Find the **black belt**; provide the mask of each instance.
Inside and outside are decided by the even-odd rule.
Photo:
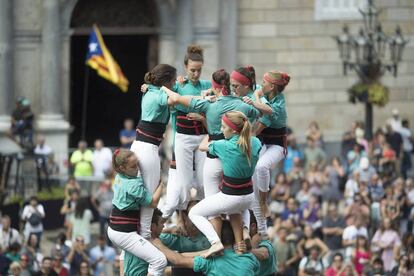
[[[202,122],[194,120],[189,120],[187,117],[187,113],[179,111],[177,111],[176,116],[177,120],[176,121],[176,129],[177,133],[179,133],[189,135],[200,135],[207,134],[207,132],[205,128],[202,123]]]
[[[163,135],[166,129],[167,124],[161,123],[142,121],[140,121],[136,129],[136,139],[137,141],[141,141],[153,144],[159,146],[161,143],[163,139]]]
[[[262,143],[263,144],[267,144],[278,145],[284,148],[284,155],[287,156],[287,131],[286,127],[276,129],[274,128],[270,128],[268,127],[263,130],[257,137]]]
[[[253,185],[251,177],[245,178],[236,178],[230,177],[223,175],[221,186],[221,190],[224,194],[233,195],[245,195],[249,194],[253,192]]]
[[[225,139],[224,134],[222,133],[218,134],[209,134],[209,141],[215,141]],[[214,159],[219,158],[215,155],[211,154],[208,152],[207,153],[207,157],[211,159]]]
[[[119,210],[114,204],[111,213],[109,217],[109,221],[108,225],[114,230],[116,231],[129,233],[130,232],[138,232],[139,234],[140,228],[140,210],[127,210],[125,211]]]

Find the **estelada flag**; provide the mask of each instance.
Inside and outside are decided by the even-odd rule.
[[[123,92],[127,92],[128,90],[129,81],[126,78],[122,72],[118,64],[114,59],[104,43],[102,36],[97,26],[95,24],[91,33],[89,37],[88,47],[88,51],[86,59],[86,64],[96,70],[99,75],[104,78],[118,86]]]

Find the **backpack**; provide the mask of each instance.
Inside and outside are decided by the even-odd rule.
[[[29,217],[28,221],[30,224],[30,225],[34,227],[39,225],[41,223],[42,219],[40,215],[36,213],[31,213],[33,214]]]

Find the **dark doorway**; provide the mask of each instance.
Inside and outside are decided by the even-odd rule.
[[[104,35],[103,38],[107,47],[110,51],[129,81],[129,89],[127,93],[123,93],[117,86],[97,75],[96,71],[88,67],[89,73],[88,98],[87,104],[86,137],[89,146],[92,146],[95,139],[101,138],[107,146],[119,146],[119,132],[123,126],[123,122],[125,118],[133,118],[136,124],[141,114],[140,108],[141,96],[137,89],[143,81],[144,75],[148,70],[148,55],[150,42],[153,36],[149,35]],[[70,147],[77,147],[77,143],[81,138],[82,109],[85,77],[85,59],[87,51],[88,35],[73,35],[71,39],[71,85],[70,108],[70,122],[74,129],[70,136]]]

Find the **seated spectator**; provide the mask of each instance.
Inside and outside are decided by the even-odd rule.
[[[10,260],[11,264],[13,262],[19,262],[20,260],[20,252],[21,248],[20,244],[16,243],[12,243],[8,248],[8,250],[6,254],[4,255]]]
[[[109,148],[105,147],[103,141],[100,139],[96,139],[94,145],[95,149],[94,147],[92,162],[93,166],[94,176],[104,178],[109,172],[112,168],[112,152]]]
[[[31,110],[30,101],[24,97],[19,97],[16,102],[16,106],[11,115],[11,128],[8,132],[8,136],[16,142],[25,149],[29,149],[33,147],[33,135],[34,129],[33,127],[34,115]]]
[[[92,151],[87,148],[87,144],[86,141],[79,141],[77,150],[73,152],[70,158],[70,162],[71,166],[73,166],[74,171],[73,175],[76,177],[92,176],[93,174],[93,167],[92,163],[93,159],[93,155]]]
[[[379,275],[381,276],[386,275],[385,271],[384,270],[384,265],[382,260],[380,259],[382,258],[375,258],[372,262],[372,264],[369,268],[368,266],[365,272],[364,270],[364,274],[368,276],[375,276]]]
[[[8,275],[13,276],[21,276],[22,270],[22,268],[19,262],[15,261],[13,262],[12,262],[10,266]]]
[[[354,250],[352,254],[352,258],[355,269],[357,272],[359,276],[361,276],[364,270],[364,268],[369,262],[371,258],[371,254],[368,241],[366,237],[361,235],[362,236],[357,236],[356,245]]]
[[[71,250],[68,255],[67,260],[70,265],[70,268],[69,275],[78,275],[80,274],[81,266],[85,261],[88,264],[88,255],[86,250],[84,238],[81,236],[77,236],[74,242],[73,242]],[[87,264],[88,269],[90,268]]]
[[[338,201],[342,198],[341,189],[343,189],[345,183],[344,180],[346,180],[345,170],[344,169],[339,158],[340,157],[332,157],[330,165],[326,166],[325,172],[325,176],[327,179],[326,185],[323,189],[323,199],[326,201]]]
[[[284,207],[284,202],[289,198],[290,192],[290,187],[288,181],[287,183],[286,175],[283,173],[279,173],[276,177],[276,179],[275,184],[271,190],[270,195],[272,201],[269,207],[270,207],[271,212],[275,214],[279,214],[283,211]]]
[[[299,264],[299,271],[298,275],[300,276],[317,275],[324,275],[326,265],[324,263],[322,258],[324,254],[321,254],[320,249],[318,246],[313,246],[310,250],[309,256],[306,256],[302,258]]]
[[[382,223],[383,221],[381,228],[376,231],[374,236],[372,240],[373,250],[375,253],[379,254],[383,262],[385,272],[389,272],[393,269],[394,263],[394,250],[401,245],[401,241],[398,232],[392,229],[391,224],[391,220],[387,218],[383,218]]]
[[[94,275],[97,276],[104,274],[107,268],[112,267],[115,260],[116,252],[114,248],[107,245],[106,244],[106,240],[105,236],[101,235],[98,239],[98,245],[97,245],[91,249],[90,248],[90,253],[89,255],[92,268],[94,268]]]
[[[311,162],[316,162],[314,163],[318,164],[319,168],[324,168],[324,167],[326,163],[326,155],[324,151],[319,147],[317,146],[315,141],[311,137],[307,137],[307,145],[304,152],[305,164],[305,171],[309,171],[309,166]]]
[[[134,141],[135,141],[136,136],[136,132],[134,128],[134,123],[132,119],[125,119],[124,124],[124,128],[120,131],[119,136],[121,147],[124,148],[129,149]]]
[[[52,255],[53,257],[52,264],[52,268],[56,273],[57,275],[62,276],[69,276],[69,270],[63,265],[64,259],[64,258],[60,252],[59,252],[55,254],[57,255]]]
[[[42,261],[41,267],[40,271],[34,273],[33,275],[36,276],[46,276],[44,275],[53,276],[58,276],[58,274],[53,270],[52,265],[52,259],[49,257],[44,257]]]
[[[11,244],[15,243],[22,244],[20,236],[18,230],[11,227],[11,221],[9,216],[8,215],[4,215],[1,220],[0,237],[0,246],[3,248],[8,248]]]

